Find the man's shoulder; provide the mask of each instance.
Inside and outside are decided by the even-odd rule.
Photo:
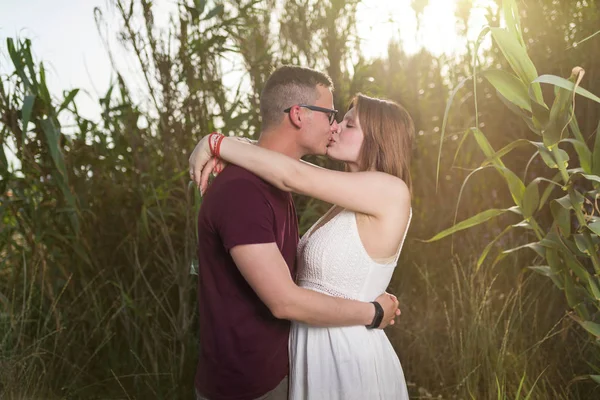
[[[228,164],[226,168],[222,171],[221,176],[235,177],[252,178],[257,176],[255,175],[246,169],[243,168],[234,164]]]
[[[245,209],[250,209],[271,203],[270,185],[249,171],[234,165],[228,165],[210,185],[205,196],[203,203],[213,210],[222,209],[227,209],[231,207],[243,207]]]
[[[218,191],[225,189],[227,191],[232,190],[249,191],[247,190],[253,191],[257,190],[262,192],[267,191],[270,185],[251,172],[245,169],[235,165],[228,165],[213,182],[212,185]]]

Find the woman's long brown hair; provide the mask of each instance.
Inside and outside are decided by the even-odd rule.
[[[412,190],[412,183],[410,173],[410,166],[412,146],[415,130],[413,121],[409,113],[400,104],[387,100],[372,98],[358,93],[351,103],[351,107],[354,108],[364,135],[364,139],[359,158],[361,169],[367,170],[372,168],[378,171],[387,173],[398,177],[404,181],[410,190]]]

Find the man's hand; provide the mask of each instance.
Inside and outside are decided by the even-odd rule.
[[[381,323],[378,328],[382,329],[390,325],[394,325],[395,321],[395,317],[400,315],[401,313],[398,307],[399,303],[397,299],[394,295],[385,292],[376,299],[376,300],[382,307],[384,311],[384,315]]]

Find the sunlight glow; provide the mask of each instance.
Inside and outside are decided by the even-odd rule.
[[[471,41],[476,40],[482,28],[487,25],[486,14],[486,8],[490,7],[495,11],[497,7],[493,0],[473,0],[474,7],[471,12],[468,23],[467,39],[462,38],[459,31],[461,23],[455,15],[457,0],[430,0],[421,17],[420,26],[417,26],[417,18],[415,12],[411,6],[411,0],[399,0],[392,2],[385,2],[384,7],[380,0],[363,0],[359,5],[357,14],[358,22],[358,34],[362,41],[362,51],[365,58],[385,56],[390,39],[400,40],[406,53],[413,54],[423,48],[438,56],[444,54],[448,56],[464,53],[467,47],[467,40]]]

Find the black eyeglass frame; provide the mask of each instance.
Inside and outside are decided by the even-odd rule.
[[[313,111],[321,112],[330,114],[329,115],[329,125],[332,125],[339,111],[334,109],[330,109],[317,106],[310,105],[304,104],[299,104],[296,106],[309,109]],[[293,106],[283,110],[283,112],[288,113],[290,112]]]

